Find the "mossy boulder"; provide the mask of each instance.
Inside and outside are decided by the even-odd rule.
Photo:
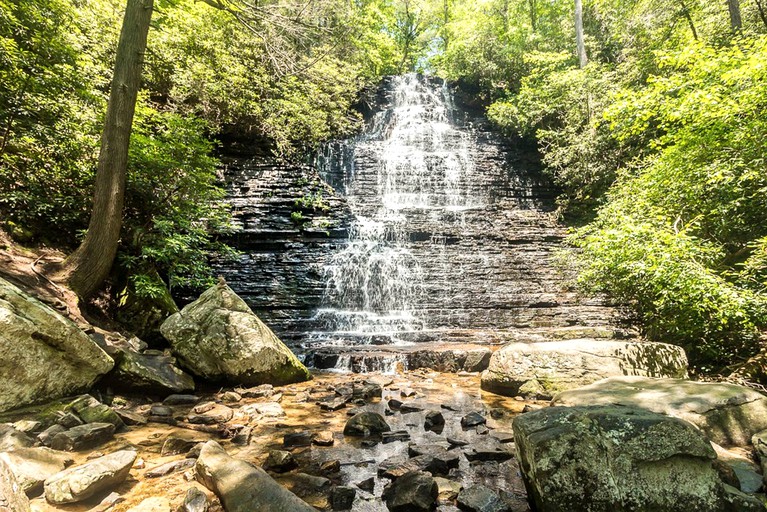
[[[0,387],[0,412],[30,404],[48,401],[88,390],[99,378],[113,367],[114,362],[104,351],[73,322],[5,280],[0,279]]]
[[[181,364],[195,375],[211,381],[219,381],[250,386],[264,384],[282,385],[311,379],[311,374],[297,358],[253,312],[243,300],[221,280],[201,295],[198,300],[188,305],[164,322],[161,329],[162,333],[170,343]]]

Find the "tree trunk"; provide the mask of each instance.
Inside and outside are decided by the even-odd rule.
[[[583,27],[583,17],[582,0],[575,0],[575,26],[576,38],[577,52],[580,68],[584,68],[587,64],[588,61],[585,47]]]
[[[732,30],[736,32],[742,30],[742,22],[740,5],[739,0],[727,0],[728,7],[730,16],[731,26]]]
[[[535,0],[528,0],[529,7],[530,13],[530,17],[532,32],[536,32],[537,28],[537,8]]]
[[[66,280],[73,290],[82,298],[87,298],[97,291],[110,272],[118,247],[122,221],[129,144],[138,91],[140,86],[143,62],[146,49],[148,32],[153,9],[153,0],[128,0],[117,50],[114,72],[102,136],[95,183],[93,206],[89,226],[84,240],[77,250],[67,258],[57,278]]]
[[[679,0],[679,4],[681,8],[683,17],[687,20],[693,36],[696,41],[698,40],[698,36],[696,28],[689,9],[683,0]]]
[[[759,13],[761,19],[766,27],[767,27],[767,13],[765,13],[765,10],[760,0],[755,0]]]

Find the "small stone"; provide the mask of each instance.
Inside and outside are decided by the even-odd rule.
[[[501,419],[505,417],[506,415],[507,410],[502,408],[493,408],[490,410],[490,414],[491,418],[496,419]]]
[[[335,441],[333,432],[329,431],[321,431],[315,435],[312,441],[314,445],[321,446],[332,446]]]
[[[376,440],[368,439],[361,441],[360,446],[361,444],[361,447],[369,448],[377,446],[380,443]]]
[[[40,421],[30,420],[21,420],[13,423],[13,427],[17,430],[26,434],[30,434],[36,432],[40,432],[42,429],[42,424]]]
[[[405,430],[397,430],[399,431],[387,432],[382,432],[382,443],[387,444],[392,442],[403,441],[410,441],[410,434]]]
[[[460,483],[441,477],[433,477],[438,487],[438,498],[441,503],[450,503],[456,499],[463,487]]]
[[[312,444],[313,434],[308,431],[300,431],[289,433],[284,435],[283,440],[283,446],[286,448],[308,446]]]
[[[258,398],[271,397],[274,393],[274,389],[272,384],[268,384],[261,385],[244,389],[237,389],[237,392],[244,398]]]
[[[444,426],[445,422],[444,416],[441,412],[437,411],[428,411],[425,416],[424,423],[424,428],[427,430],[432,430]]]
[[[168,417],[173,415],[173,411],[170,407],[162,405],[153,405],[150,410],[150,415],[155,416]]]
[[[253,428],[251,427],[245,427],[240,430],[233,436],[231,440],[233,444],[241,446],[245,446],[249,444],[252,436],[252,432]]]
[[[319,403],[321,409],[327,411],[336,411],[346,407],[348,400],[345,398],[338,398],[328,401],[323,401]]]
[[[463,439],[456,438],[450,437],[446,437],[447,442],[452,446],[462,447],[470,444],[469,442]]]
[[[227,406],[220,404],[212,404],[212,407],[208,407],[207,403],[204,407],[198,406],[193,409],[194,413],[187,416],[188,423],[197,424],[209,425],[216,424],[225,423],[232,419],[234,413],[232,409]],[[203,411],[198,413],[198,409]]]
[[[440,445],[434,444],[422,444],[410,443],[408,446],[408,455],[411,457],[416,457],[426,455],[433,457],[439,461],[439,467],[444,466],[451,469],[459,467],[460,459],[459,454],[455,451],[449,450]]]
[[[382,388],[379,384],[372,382],[365,381],[362,385],[355,384],[353,388],[353,397],[365,399],[378,398],[382,397]]]
[[[501,443],[505,444],[509,443],[513,443],[514,439],[513,433],[508,432],[504,432],[494,431],[491,435],[491,437],[497,439]]]
[[[197,404],[200,400],[199,396],[188,394],[173,394],[168,396],[163,400],[163,404],[168,406],[191,405]]]
[[[403,403],[401,404],[399,409],[402,414],[406,414],[410,413],[419,412],[423,411],[423,408],[410,402],[408,403]]]
[[[389,399],[387,405],[389,409],[394,410],[398,410],[403,403],[403,402],[397,399],[391,398],[393,399]]]
[[[514,455],[512,452],[501,446],[490,446],[476,445],[471,445],[464,453],[464,454],[469,462],[476,461],[505,461],[511,459]]]
[[[330,499],[331,506],[333,510],[350,510],[356,497],[356,488],[345,486],[336,486],[331,490]]]
[[[37,436],[37,439],[43,446],[50,447],[51,444],[54,437],[58,434],[66,431],[66,428],[58,424],[54,424],[42,432]]]
[[[138,458],[135,462],[133,466],[133,469],[144,469],[146,466],[145,460],[142,458]]]
[[[206,402],[201,404],[194,406],[192,410],[195,414],[203,414],[215,408],[217,403],[213,402]]]
[[[341,468],[341,464],[339,460],[335,459],[334,460],[330,460],[322,463],[320,467],[320,472],[327,474],[331,474],[339,472]]]
[[[58,424],[67,429],[73,428],[73,427],[84,424],[83,420],[78,417],[78,416],[71,412],[66,412],[68,413],[64,413],[58,417],[57,422]]]
[[[233,391],[228,391],[223,394],[222,399],[225,402],[232,403],[236,403],[241,401],[243,397],[238,393]]]
[[[170,416],[158,416],[150,415],[147,419],[148,422],[160,423],[169,425],[174,426],[178,423],[176,419]]]
[[[362,490],[366,491],[373,494],[375,487],[375,477],[371,477],[357,483],[356,486]]]
[[[400,395],[401,397],[406,398],[412,397],[416,395],[416,391],[410,388],[404,388],[406,389],[401,390]]]
[[[461,422],[461,426],[464,428],[469,428],[485,424],[486,420],[484,416],[477,412],[472,412],[462,417]]]
[[[196,487],[191,487],[186,494],[181,508],[181,512],[208,512],[209,504],[206,494]]]
[[[289,471],[297,467],[298,465],[292,454],[289,452],[281,450],[270,450],[266,461],[263,466],[263,469],[279,473]]]
[[[482,485],[475,485],[463,490],[458,494],[457,499],[458,507],[462,510],[469,512],[511,512],[510,507],[492,490]]]
[[[378,475],[393,479],[397,479],[410,472],[415,471],[427,471],[433,475],[447,475],[450,469],[444,460],[438,459],[430,455],[422,455],[410,458],[403,455],[395,455],[381,462],[378,467]]]
[[[77,426],[56,435],[51,442],[51,448],[64,451],[79,451],[89,449],[104,443],[110,440],[114,437],[115,427],[112,423],[90,423],[83,425]]]
[[[161,451],[161,456],[168,456],[186,453],[194,446],[201,442],[200,440],[190,439],[172,435],[167,437],[163,445]]]
[[[115,409],[115,413],[119,416],[124,423],[129,426],[144,425],[148,422],[147,417],[143,415],[130,411],[123,409]]]
[[[155,478],[163,476],[188,469],[195,465],[195,459],[184,458],[184,459],[168,462],[143,473],[146,478]]]

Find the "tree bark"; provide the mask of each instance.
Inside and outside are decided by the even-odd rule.
[[[580,68],[584,68],[587,64],[588,61],[585,47],[583,25],[583,15],[582,0],[575,0],[575,26],[576,38],[577,54]]]
[[[535,0],[528,0],[530,15],[531,27],[533,32],[536,32],[537,28],[537,8]]]
[[[730,16],[731,26],[732,30],[736,32],[742,30],[742,21],[740,5],[739,0],[727,0],[728,7]]]
[[[698,40],[698,35],[691,13],[689,9],[683,0],[679,0],[679,4],[681,8],[683,17],[687,20],[693,36],[696,41]]]
[[[760,0],[755,0],[759,13],[761,19],[766,27],[767,27],[767,13],[765,13],[765,10]]]
[[[95,182],[93,205],[88,229],[84,241],[65,261],[62,269],[56,277],[65,280],[80,297],[87,298],[97,291],[109,274],[118,248],[122,219],[130,137],[146,48],[148,32],[153,9],[153,0],[127,0],[127,4],[116,55],[115,67],[102,137]]]

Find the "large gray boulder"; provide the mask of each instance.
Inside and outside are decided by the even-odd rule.
[[[108,372],[113,367],[113,360],[73,322],[5,280],[0,279],[0,387],[0,412],[30,404],[51,400],[79,393],[89,389],[100,376]]]
[[[266,383],[279,385],[308,380],[312,375],[297,358],[228,286],[222,281],[205,291],[198,300],[188,305],[163,323],[160,331],[170,342],[182,365],[196,375],[212,381],[226,381],[233,384],[256,385]]]
[[[673,345],[658,343],[580,339],[537,343],[511,343],[493,353],[487,370],[482,374],[481,383],[482,389],[507,396],[532,395],[549,398],[558,392],[583,386],[608,377],[628,375],[681,378],[687,378],[687,358],[682,348]]]
[[[718,512],[727,510],[725,489],[713,465],[716,454],[701,432],[685,421],[636,408],[609,406],[590,407],[552,407],[521,415],[514,419],[513,427],[520,466],[530,499],[541,512],[649,512],[653,511],[676,512]]]
[[[45,447],[37,447],[33,448],[18,448],[12,451],[0,453],[0,461],[4,462],[10,467],[23,491],[29,495],[38,494],[42,489],[45,480],[65,469],[73,461],[68,455]]]
[[[263,470],[244,461],[230,457],[222,447],[214,441],[209,441],[203,447],[194,468],[199,481],[218,496],[227,512],[249,512],[261,510],[267,510],[271,512],[315,512],[314,508],[309,505],[275,481]]]
[[[98,493],[112,488],[123,482],[127,477],[138,453],[131,450],[123,450],[94,459],[84,464],[67,469],[48,478],[44,483],[45,497],[48,502],[54,504],[64,504],[82,501]]]
[[[5,461],[0,460],[0,512],[30,512],[30,502],[22,487]]]
[[[594,405],[620,405],[640,407],[652,411],[686,420],[700,428],[711,441],[723,446],[745,446],[750,444],[753,435],[767,428],[767,397],[752,389],[734,384],[697,382],[677,379],[657,379],[642,377],[612,377],[581,388],[564,392],[554,397],[553,404],[565,406]]]

